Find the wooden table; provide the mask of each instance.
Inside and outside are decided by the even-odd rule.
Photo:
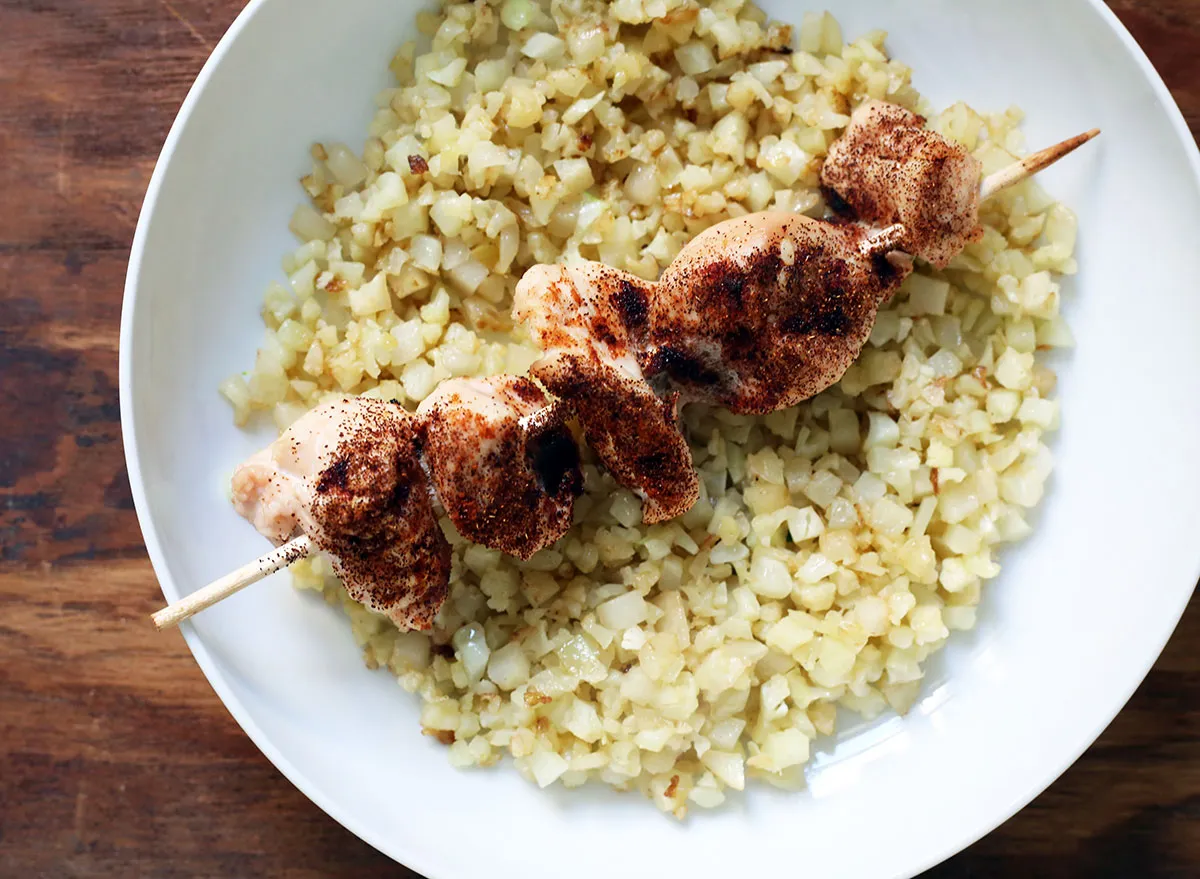
[[[118,321],[126,259],[145,185],[172,118],[200,66],[242,4],[232,0],[3,0],[0,14],[0,474],[0,876],[269,876],[303,877],[411,875],[335,824],[292,787],[241,733],[204,680],[178,634],[158,635],[146,621],[162,600],[141,542],[122,456],[117,393]],[[1124,712],[1073,769],[1016,818],[929,876],[1179,877],[1200,875],[1200,654],[1200,600],[1195,600],[1170,646]],[[1150,54],[1197,131],[1200,110],[1200,0],[1113,0],[1112,5]]]

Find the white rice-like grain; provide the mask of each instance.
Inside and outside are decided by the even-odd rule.
[[[941,274],[921,266],[879,316],[868,347],[837,386],[799,407],[755,418],[692,405],[684,415],[704,493],[695,508],[677,521],[643,527],[637,499],[590,462],[574,529],[526,564],[453,537],[452,593],[432,634],[404,633],[345,597],[325,558],[295,565],[295,582],[344,607],[369,667],[387,667],[422,703],[423,728],[446,743],[455,766],[490,765],[508,752],[520,773],[541,786],[597,781],[645,793],[661,809],[682,817],[690,806],[714,807],[753,778],[789,788],[801,785],[813,738],[832,733],[838,704],[868,717],[909,708],[919,694],[923,663],[954,631],[973,628],[984,583],[998,574],[997,548],[1025,536],[1052,466],[1044,435],[1058,425],[1053,376],[1035,354],[1072,341],[1060,315],[1059,274],[1074,272],[1075,218],[1030,181],[994,197],[982,210],[986,234]],[[271,285],[263,308],[266,336],[253,370],[221,384],[238,423],[267,412],[281,429],[328,396],[360,393],[416,405],[447,377],[525,371],[538,354],[509,316],[513,286],[534,263],[594,258],[653,280],[693,235],[723,219],[770,207],[820,216],[819,164],[857,102],[877,97],[929,114],[903,65],[886,57],[881,31],[847,42],[832,16],[805,14],[797,31],[736,0],[701,6],[691,0],[487,0],[419,16],[425,50],[406,44],[391,62],[397,85],[384,92],[361,154],[341,144],[316,145],[304,186],[311,199],[290,222],[303,244],[283,261],[288,283]],[[992,172],[1023,149],[1017,110],[987,115],[958,104],[930,118],[932,127],[968,146]]]

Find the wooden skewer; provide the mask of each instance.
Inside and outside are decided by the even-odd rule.
[[[864,239],[859,245],[860,252],[865,256],[871,256],[897,249],[907,233],[906,227],[899,222],[890,226],[883,228]]]
[[[981,184],[980,193],[981,202],[999,191],[1024,180],[1056,162],[1100,134],[1099,128],[1091,130],[1029,155],[1010,165],[984,178]]]
[[[161,630],[177,625],[184,620],[244,588],[295,562],[314,554],[317,550],[307,536],[300,536],[229,573],[191,594],[154,613],[152,617],[155,626]]]
[[[306,536],[300,536],[239,568],[153,614],[154,625],[160,630],[174,626],[227,597],[293,563],[316,553],[316,548]],[[1094,129],[1032,154],[984,178],[980,190],[981,202],[1001,190],[1028,178],[1059,160],[1098,135],[1100,129]],[[894,248],[906,231],[901,223],[878,231],[860,245],[862,252],[867,255]]]

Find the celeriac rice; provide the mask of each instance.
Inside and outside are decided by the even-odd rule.
[[[800,785],[814,738],[832,733],[838,705],[868,717],[910,708],[920,689],[923,661],[955,631],[973,628],[984,581],[997,575],[996,548],[1025,536],[1052,464],[1043,436],[1058,425],[1053,373],[1035,360],[1036,351],[1070,344],[1055,274],[1074,272],[1075,219],[1030,181],[990,199],[981,212],[986,235],[939,274],[921,266],[879,317],[866,350],[837,386],[799,407],[752,418],[694,404],[684,418],[702,483],[702,500],[682,519],[646,528],[637,499],[589,462],[572,532],[526,564],[461,540],[444,520],[455,550],[451,595],[433,634],[405,633],[346,598],[325,558],[294,565],[295,582],[344,607],[369,666],[389,668],[423,703],[422,728],[447,744],[454,765],[491,764],[508,751],[520,772],[542,786],[596,780],[646,793],[665,812],[717,806],[750,775],[787,788]],[[805,14],[797,33],[737,0],[700,5],[692,0],[478,0],[417,17],[430,49],[404,45],[391,63],[397,85],[383,93],[361,156],[341,144],[318,145],[291,228],[305,243],[283,262],[289,284],[271,284],[262,312],[268,328],[253,371],[221,385],[239,423],[267,411],[280,429],[330,395],[365,394],[415,405],[446,377],[525,371],[538,354],[508,317],[515,280],[532,264],[585,257],[654,278],[692,236],[717,221],[770,207],[820,216],[819,163],[855,105],[871,96],[930,114],[903,65],[886,57],[881,31],[847,43],[831,15]],[[1018,110],[984,116],[961,104],[931,117],[931,126],[972,149],[990,173],[1022,149]]]

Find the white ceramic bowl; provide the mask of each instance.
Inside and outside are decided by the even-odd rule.
[[[785,873],[845,877],[909,876],[954,853],[1000,823],[1052,782],[1105,727],[1145,675],[1178,620],[1200,570],[1200,344],[1200,301],[1195,282],[1195,235],[1200,226],[1197,151],[1176,107],[1140,50],[1099,0],[825,0],[850,34],[883,26],[894,54],[915,67],[915,84],[939,105],[962,99],[980,108],[1024,107],[1030,145],[1043,145],[1097,125],[1104,137],[1045,175],[1044,184],[1079,213],[1081,267],[1066,309],[1079,346],[1061,366],[1062,431],[1055,440],[1058,468],[1034,538],[1006,555],[1003,575],[987,588],[979,631],[953,638],[913,713],[845,731],[816,759],[807,793],[786,795],[756,788],[715,813],[696,812],[683,824],[660,816],[640,797],[597,790],[540,792],[509,769],[454,771],[440,746],[419,734],[417,704],[387,674],[366,671],[343,618],[319,601],[293,592],[282,575],[240,594],[185,625],[186,639],[219,696],[265,754],[320,807],[372,845],[430,877],[513,876],[748,876]],[[153,175],[133,246],[121,333],[121,402],[129,473],[147,547],[167,599],[175,599],[264,550],[264,542],[228,507],[221,485],[235,464],[271,437],[237,431],[215,387],[224,376],[254,361],[262,290],[292,242],[286,227],[312,140],[333,138],[360,144],[393,49],[408,32],[418,4],[379,0],[307,0],[252,1],[211,56],[184,104]],[[778,17],[797,20],[800,8],[779,0],[764,5]]]

